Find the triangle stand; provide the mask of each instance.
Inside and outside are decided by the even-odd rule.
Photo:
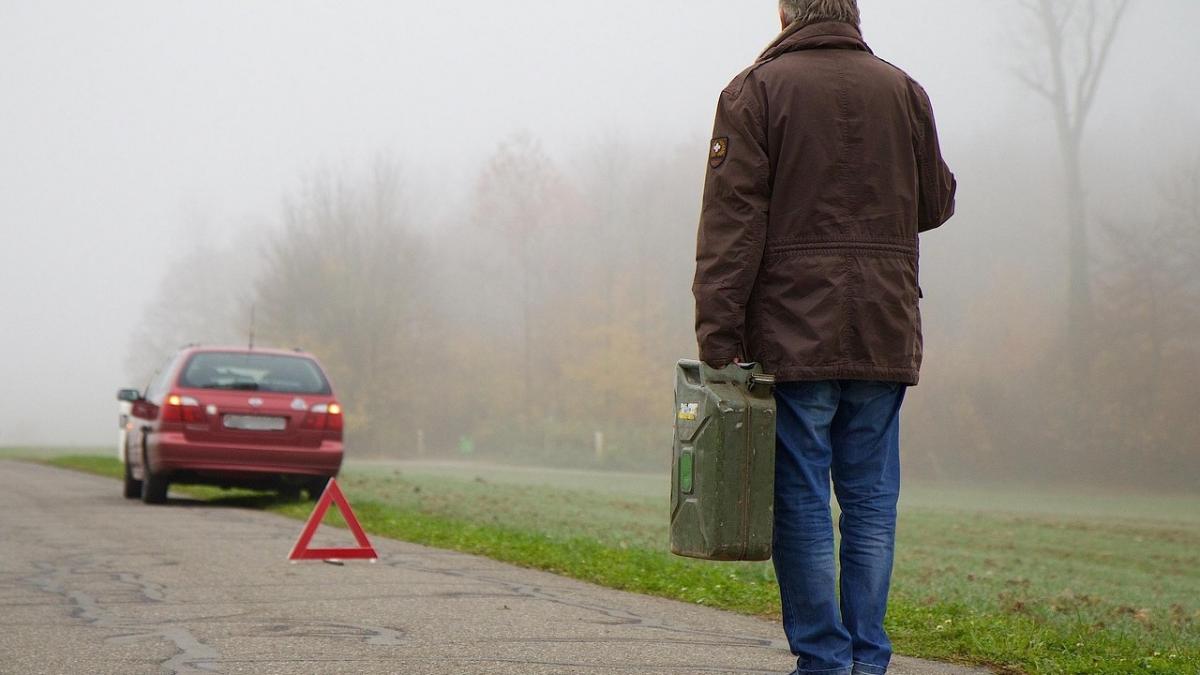
[[[326,561],[363,560],[376,561],[379,555],[369,541],[335,479],[331,478],[323,492],[289,556],[291,562],[310,560]],[[359,546],[355,548],[309,548],[309,545],[331,504],[336,504]]]

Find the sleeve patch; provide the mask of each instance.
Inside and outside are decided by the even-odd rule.
[[[715,169],[720,167],[725,161],[728,155],[729,147],[729,137],[714,138],[709,147],[710,155],[709,163],[711,168]]]

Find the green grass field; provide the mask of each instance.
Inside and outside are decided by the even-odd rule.
[[[1008,487],[955,489],[909,486],[903,499],[889,628],[900,653],[966,663],[992,664],[1012,673],[1200,673],[1200,496],[1153,497],[1104,493],[1025,492]],[[615,587],[772,618],[778,614],[777,590],[770,564],[714,564],[678,559],[666,553],[666,478],[657,476],[427,463],[352,464],[340,480],[368,532],[492,557]],[[305,518],[312,506],[243,492],[225,493],[212,488],[190,488],[193,495]],[[120,464],[107,457],[54,457],[43,462],[117,476]]]

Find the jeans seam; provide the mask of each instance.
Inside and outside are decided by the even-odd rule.
[[[857,661],[853,662],[854,667],[853,671],[855,675],[861,674],[862,675],[886,675],[887,669],[881,667]]]

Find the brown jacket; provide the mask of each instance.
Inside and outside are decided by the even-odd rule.
[[[875,57],[851,23],[829,22],[791,27],[722,93],[718,107],[700,225],[694,293],[697,305],[696,327],[702,360],[719,367],[737,359],[760,362],[781,381],[861,379],[917,384],[922,357],[918,277],[918,233],[940,226],[953,215],[956,182],[942,159],[930,102],[924,90],[901,70]]]

